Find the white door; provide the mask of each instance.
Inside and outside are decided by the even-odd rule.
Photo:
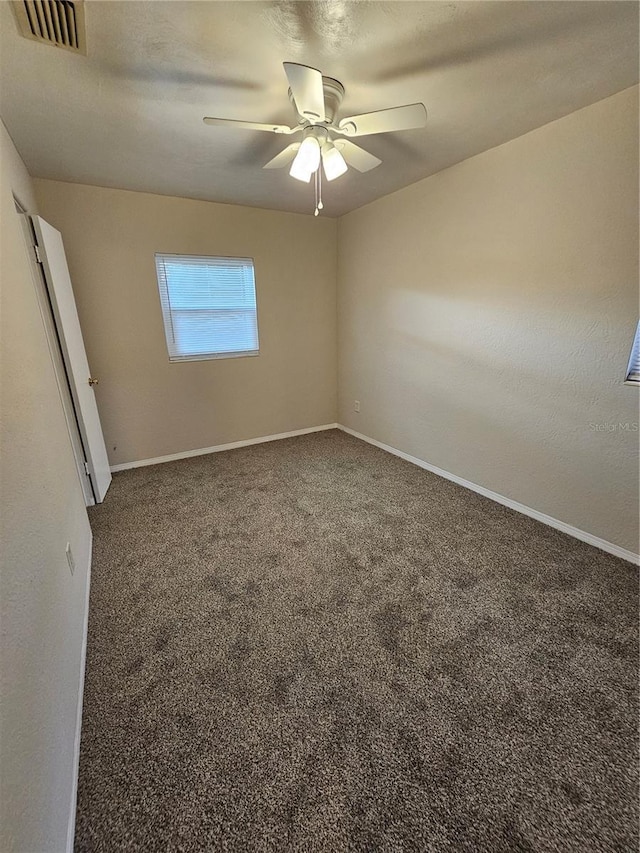
[[[39,260],[42,265],[77,417],[79,428],[87,459],[88,471],[97,504],[103,501],[111,480],[111,474],[93,387],[95,381],[91,376],[81,331],[61,234],[39,216],[31,216],[37,240]]]
[[[42,265],[37,259],[35,249],[36,241],[33,227],[28,215],[19,206],[16,201],[16,209],[19,215],[25,241],[25,249],[31,265],[34,287],[44,326],[46,337],[73,450],[74,458],[86,506],[95,505],[95,499],[86,461],[86,456],[79,431],[76,415],[60,345]]]

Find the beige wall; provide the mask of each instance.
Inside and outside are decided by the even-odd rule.
[[[339,421],[345,425],[461,477],[637,553],[638,549],[638,432],[619,431],[618,423],[638,423],[638,388],[622,385],[638,314],[638,90],[634,87],[346,215],[339,223]],[[361,414],[353,412],[356,398],[361,401]]]
[[[112,465],[334,422],[336,418],[336,220],[43,180],[34,181],[41,215],[62,232],[91,369],[100,380],[96,397]],[[260,343],[260,357],[173,363],[168,361],[154,265],[155,252],[254,257]]]
[[[74,750],[90,546],[90,531],[39,307],[19,218],[14,208],[12,191],[32,213],[35,205],[30,179],[4,127],[0,122],[0,312],[1,334],[0,368],[1,384],[0,411],[0,621],[1,625],[0,754],[2,809],[0,824],[0,851],[61,851],[66,848],[75,772]],[[70,541],[76,561],[75,575],[71,576],[65,556],[66,543]]]

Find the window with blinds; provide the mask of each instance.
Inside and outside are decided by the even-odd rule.
[[[253,259],[156,254],[155,259],[166,340],[170,361],[184,361],[259,355],[259,348]]]
[[[626,376],[626,382],[640,385],[640,321],[637,327]]]

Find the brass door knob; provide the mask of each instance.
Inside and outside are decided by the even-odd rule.
[[[98,384],[99,383],[99,379],[90,377],[89,376],[88,383],[90,386],[94,386]]]

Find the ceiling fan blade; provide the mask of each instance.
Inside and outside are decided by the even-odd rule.
[[[288,146],[271,160],[262,167],[265,169],[275,169],[284,167],[293,160],[300,147],[300,143],[293,143]]]
[[[339,139],[334,142],[335,148],[340,152],[347,163],[356,169],[361,172],[366,172],[378,166],[382,161],[376,157],[350,141],[345,139]]]
[[[338,131],[348,136],[359,136],[424,127],[427,119],[426,109],[422,103],[416,103],[344,118],[339,123]]]
[[[211,117],[205,117],[203,120],[205,124],[209,125],[261,131],[265,131],[282,134],[290,134],[302,129],[301,127],[291,128],[287,126],[274,124],[268,124]]]
[[[314,68],[294,63],[285,62],[283,64],[298,112],[302,116],[308,119],[313,123],[325,121],[325,114],[324,93],[321,72]]]

